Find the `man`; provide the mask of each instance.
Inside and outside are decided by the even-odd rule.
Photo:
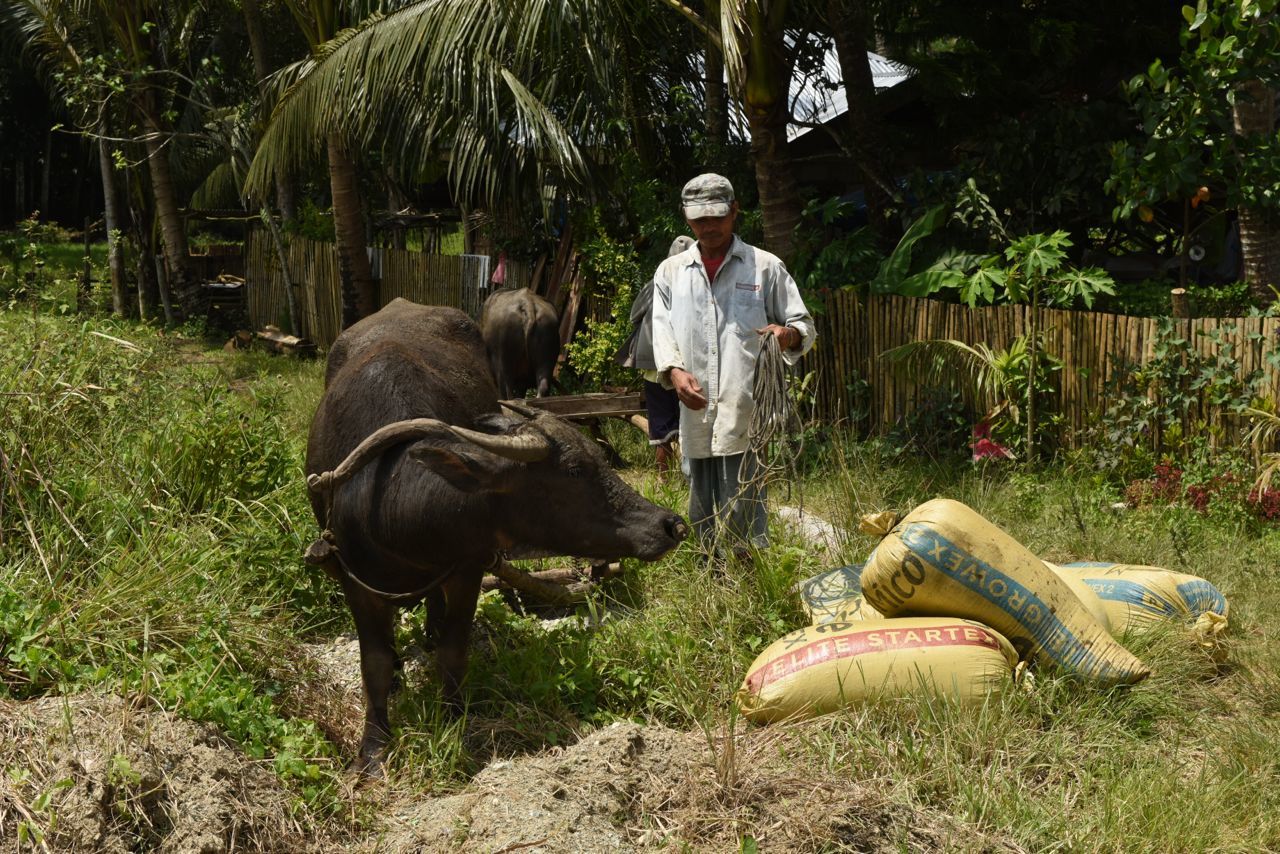
[[[765,494],[749,444],[748,429],[754,405],[752,396],[756,364],[766,335],[774,335],[787,364],[794,364],[815,342],[815,326],[792,278],[779,258],[744,242],[733,233],[739,207],[730,181],[710,172],[690,180],[682,190],[682,212],[697,241],[693,247],[663,262],[654,276],[653,339],[655,361],[662,383],[674,389],[680,402],[680,449],[689,466],[690,488],[689,519],[704,546],[713,547],[719,524],[731,535],[735,557],[748,555],[747,545],[761,548],[768,545]]]
[[[676,461],[675,441],[679,431],[679,402],[674,390],[660,383],[654,359],[652,333],[653,283],[651,279],[634,299],[630,317],[634,331],[619,353],[621,365],[642,370],[643,386],[650,444],[655,448],[657,472],[665,476]],[[667,258],[683,252],[695,243],[693,238],[682,235],[676,238],[669,247]]]

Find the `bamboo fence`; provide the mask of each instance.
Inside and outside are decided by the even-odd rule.
[[[385,305],[399,296],[417,303],[458,307],[477,320],[485,297],[490,291],[490,260],[487,256],[422,254],[414,251],[377,247],[370,249],[372,271],[379,282],[380,304]],[[301,336],[327,348],[341,331],[341,306],[338,258],[334,244],[292,237],[284,250],[297,297]],[[249,234],[245,253],[246,307],[250,323],[256,328],[272,324],[283,330],[290,330],[287,294],[276,251],[268,235],[256,229]],[[526,264],[507,262],[507,286],[522,287],[530,277]]]
[[[935,405],[932,391],[882,358],[884,352],[909,342],[930,339],[951,339],[1001,350],[1028,331],[1029,308],[1020,304],[975,308],[932,300],[895,296],[862,296],[843,291],[830,294],[818,319],[819,339],[814,349],[803,361],[800,371],[817,371],[816,411],[824,421],[859,422],[869,433],[884,434],[924,407]],[[1155,354],[1160,319],[1094,312],[1040,309],[1039,326],[1047,332],[1045,352],[1061,361],[1062,367],[1044,412],[1062,415],[1062,440],[1076,445],[1122,393],[1116,386],[1131,366],[1149,363]],[[1280,394],[1280,369],[1266,356],[1280,349],[1280,317],[1174,319],[1172,331],[1201,356],[1218,360],[1242,378],[1261,370],[1265,389],[1275,396]],[[1209,401],[1189,414],[1188,428],[1212,426],[1228,441],[1238,440],[1245,425]],[[1168,390],[1147,388],[1152,399]]]
[[[974,308],[931,300],[894,296],[859,296],[851,290],[830,293],[817,320],[819,340],[799,369],[816,372],[815,415],[823,421],[855,424],[868,433],[885,434],[925,407],[936,405],[936,389],[926,388],[881,357],[884,352],[908,342],[930,339],[951,339],[1001,350],[1028,331],[1029,309],[1021,304]],[[1039,326],[1047,332],[1046,352],[1062,362],[1053,393],[1042,411],[1062,415],[1062,440],[1075,445],[1117,398],[1116,382],[1130,366],[1150,362],[1155,352],[1159,319],[1041,308]],[[374,249],[373,256],[382,305],[399,296],[419,303],[454,306],[478,319],[482,302],[490,291],[487,256],[442,256],[395,249]],[[1280,397],[1280,370],[1266,356],[1280,348],[1280,317],[1176,319],[1174,331],[1202,356],[1224,360],[1243,377],[1262,370],[1266,389]],[[302,335],[327,348],[341,329],[341,312],[337,257],[334,245],[294,238],[288,243],[287,258],[297,292]],[[249,237],[245,259],[247,310],[255,329],[267,324],[289,329],[286,295],[274,248],[266,235],[254,230]],[[581,284],[574,253],[561,246],[561,257],[530,271],[528,266],[508,261],[506,286],[534,286],[559,306],[567,321],[608,319],[609,302],[584,294],[581,305],[565,291],[571,282]],[[1208,423],[1230,440],[1239,439],[1242,425],[1208,403],[1190,414],[1189,428]],[[567,341],[573,330],[565,329],[561,338]]]

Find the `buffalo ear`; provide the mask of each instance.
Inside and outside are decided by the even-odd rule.
[[[492,487],[499,481],[505,463],[502,459],[463,442],[442,444],[432,442],[420,441],[411,446],[408,453],[410,459],[428,468],[460,491],[473,492]]]

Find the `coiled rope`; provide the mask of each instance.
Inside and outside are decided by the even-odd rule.
[[[771,333],[765,335],[756,365],[753,386],[754,409],[748,427],[749,453],[753,454],[757,462],[756,473],[742,485],[764,485],[786,472],[788,487],[795,478],[796,464],[803,451],[803,423],[788,394],[787,379],[788,367],[776,336]]]

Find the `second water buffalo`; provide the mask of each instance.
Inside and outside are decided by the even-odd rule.
[[[516,290],[499,290],[487,299],[482,309],[481,328],[491,368],[501,399],[522,399],[529,389],[535,389],[538,397],[547,396],[560,348],[559,322],[555,309],[549,301],[524,288]]]

